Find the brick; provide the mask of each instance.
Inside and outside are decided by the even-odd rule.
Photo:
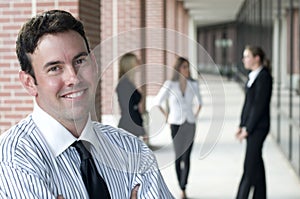
[[[19,99],[8,99],[3,101],[5,102],[3,103],[8,104],[12,104],[13,105],[18,104],[22,104],[23,100]]]
[[[3,7],[4,8],[6,9],[9,8],[9,2],[0,2],[0,7],[1,11]]]
[[[28,112],[26,113],[32,112],[33,108],[34,107],[16,107],[15,110],[19,112]]]
[[[28,93],[24,91],[25,92],[16,92],[14,95],[14,96],[19,97],[27,97],[30,95]]]
[[[10,22],[10,18],[9,17],[1,16],[0,19],[1,26],[5,23],[9,23]]]
[[[6,114],[5,117],[7,119],[21,119],[23,116],[24,115],[18,114]]]
[[[8,130],[9,127],[12,126],[12,123],[8,121],[4,121],[0,120],[0,134],[4,133],[7,129]]]
[[[10,36],[10,34],[8,33],[0,32],[0,38],[9,38]],[[0,26],[1,26],[1,25],[0,24]]]
[[[1,98],[6,97],[10,97],[11,95],[11,93],[9,92],[0,92],[0,96]]]
[[[33,102],[32,97],[29,97],[29,100],[23,100],[25,104],[33,104]]]
[[[22,14],[20,10],[4,10],[2,14],[5,16],[5,15],[8,16],[14,16],[21,15]]]
[[[9,70],[6,70],[2,73],[5,75],[17,75],[18,74],[18,70],[17,69],[15,70],[7,69]],[[1,66],[1,65],[0,64],[0,66]]]
[[[0,108],[0,112],[11,112],[12,110],[12,108],[8,106],[5,106],[1,104]]]
[[[21,2],[23,3],[16,3],[12,6],[16,9],[26,9],[31,8],[31,3]]]
[[[54,1],[52,2],[39,2],[41,1],[37,2],[36,6],[37,4],[37,8],[42,9],[49,7],[50,9],[50,7],[54,7],[55,6]]]
[[[78,2],[76,1],[61,1],[63,2],[58,2],[58,6],[61,7],[78,7]]]
[[[10,60],[15,60],[17,58],[15,54],[11,52],[10,54],[12,55],[5,55],[4,54],[3,59]]]

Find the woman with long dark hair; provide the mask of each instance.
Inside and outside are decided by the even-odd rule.
[[[146,134],[143,125],[142,110],[141,106],[142,100],[142,94],[135,85],[134,80],[134,69],[138,64],[138,59],[135,54],[131,53],[125,53],[121,58],[119,64],[119,81],[116,90],[121,111],[121,117],[119,121],[118,127],[122,128],[135,135],[138,137],[141,136],[145,139]]]
[[[199,89],[199,83],[190,77],[189,61],[183,57],[179,57],[175,63],[173,75],[171,79],[166,81],[160,90],[156,98],[158,106],[168,119],[168,123],[170,123],[171,133],[176,157],[175,162],[175,166],[177,177],[182,193],[182,198],[186,198],[186,188],[190,167],[190,157],[193,145],[195,133],[197,117],[201,109],[202,101]],[[166,100],[168,100],[168,107],[169,113],[162,108],[162,103]],[[196,99],[196,109],[194,112],[194,99]]]

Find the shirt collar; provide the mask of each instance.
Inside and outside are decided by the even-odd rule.
[[[54,156],[57,157],[63,152],[73,143],[77,140],[84,140],[89,142],[93,145],[96,140],[96,136],[95,134],[90,116],[89,117],[88,121],[82,133],[78,139],[71,134],[67,129],[51,116],[39,107],[37,103],[35,101],[34,108],[32,115],[33,120],[40,131],[46,142],[50,148]]]
[[[261,66],[256,69],[250,72],[248,76],[249,78],[249,80],[247,84],[248,87],[251,87],[259,73],[262,69],[264,67]]]
[[[93,123],[91,119],[91,117],[89,117],[88,121],[84,129],[83,130],[83,131],[78,139],[79,140],[87,141],[88,142],[94,146],[95,147],[97,147],[99,143],[98,141],[97,143],[98,138],[95,132],[93,127]]]

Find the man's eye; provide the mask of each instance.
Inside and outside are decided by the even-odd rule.
[[[48,69],[50,70],[47,71],[51,72],[55,72],[59,70],[61,68],[58,66],[54,66]]]
[[[75,63],[76,66],[84,64],[86,62],[86,58],[80,58],[76,60]]]
[[[83,59],[80,59],[76,60],[75,64],[78,65],[78,64],[82,64],[83,63]]]

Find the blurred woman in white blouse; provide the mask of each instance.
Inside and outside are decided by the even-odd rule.
[[[190,166],[190,155],[192,150],[195,134],[197,118],[200,112],[202,104],[202,101],[199,89],[199,82],[191,78],[190,74],[189,61],[183,57],[179,57],[175,63],[173,77],[169,80],[165,81],[156,98],[156,104],[167,118],[167,120],[170,125],[174,148],[176,157],[175,166],[177,177],[182,193],[182,198],[186,198],[186,188]],[[162,105],[167,100],[168,107],[168,111],[164,109]]]

